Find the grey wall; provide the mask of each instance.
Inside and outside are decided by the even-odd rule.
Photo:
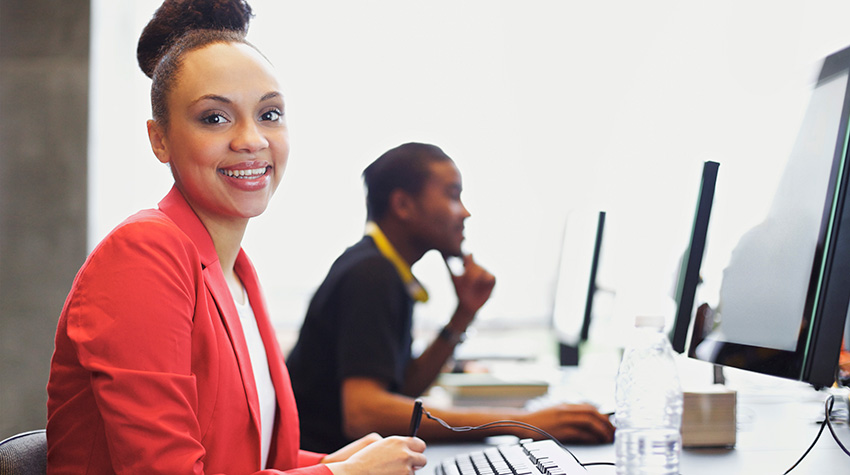
[[[0,0],[0,439],[20,431],[45,427],[46,384],[56,322],[73,277],[86,256],[86,199],[89,38],[90,0]]]

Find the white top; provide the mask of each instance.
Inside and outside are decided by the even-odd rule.
[[[273,428],[276,409],[276,398],[275,391],[270,374],[264,345],[260,335],[255,315],[246,296],[242,305],[234,299],[249,352],[253,372],[259,400],[261,427],[261,468],[266,468]]]

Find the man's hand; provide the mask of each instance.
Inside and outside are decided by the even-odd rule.
[[[560,404],[531,413],[520,420],[540,428],[564,442],[589,444],[612,443],[615,430],[607,415],[601,414],[591,405],[582,405]],[[520,436],[540,438],[539,434],[529,433]]]
[[[459,331],[463,331],[471,322],[477,312],[489,298],[495,285],[495,277],[475,262],[471,254],[463,256],[464,269],[462,274],[456,275],[449,269],[458,299],[458,308],[452,320]]]

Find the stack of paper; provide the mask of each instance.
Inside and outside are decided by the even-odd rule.
[[[520,378],[508,378],[497,376],[491,373],[444,373],[439,377],[438,384],[444,388],[452,397],[452,403],[457,406],[486,406],[523,407],[528,400],[546,394],[549,385],[544,381]]]
[[[682,424],[681,428],[682,436],[682,445],[687,448],[708,447],[733,447],[736,442],[736,392],[721,385],[714,385],[709,387],[695,391],[684,391]]]

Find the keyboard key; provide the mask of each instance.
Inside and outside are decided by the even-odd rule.
[[[494,447],[459,455],[444,461],[438,466],[436,471],[437,475],[568,475],[585,474],[586,470],[578,462],[574,457],[551,440],[546,440],[535,442],[524,442]]]

